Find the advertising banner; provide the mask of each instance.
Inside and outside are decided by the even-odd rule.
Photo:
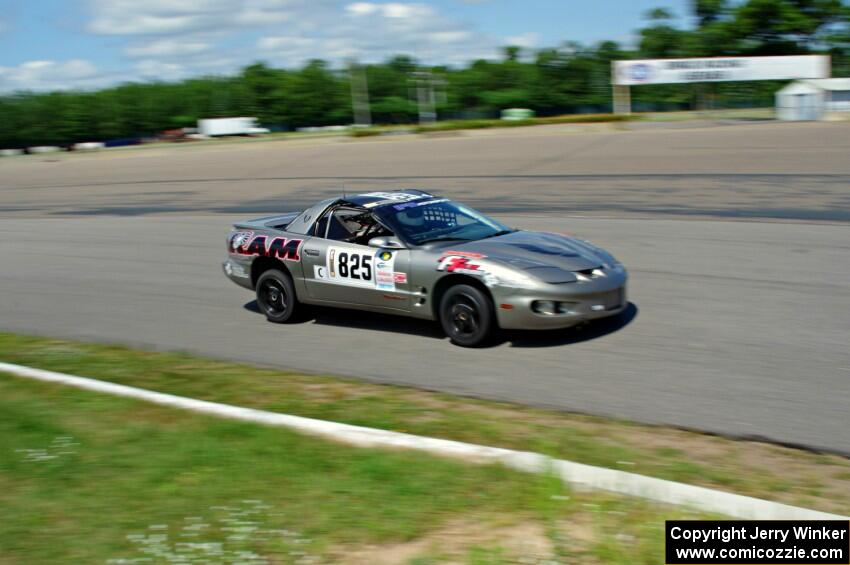
[[[633,60],[613,62],[612,81],[614,85],[629,86],[652,84],[769,80],[829,78],[830,72],[830,61],[828,56],[818,55],[801,56],[745,57],[723,57],[701,58]]]

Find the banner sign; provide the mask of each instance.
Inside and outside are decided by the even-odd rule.
[[[830,58],[824,55],[808,55],[804,56],[736,57],[669,59],[613,61],[612,80],[614,85],[629,86],[651,84],[770,80],[830,78]]]

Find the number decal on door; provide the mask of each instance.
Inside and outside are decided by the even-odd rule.
[[[341,284],[356,286],[374,287],[375,283],[373,279],[373,261],[374,257],[372,253],[365,253],[349,248],[329,247],[327,254],[327,269],[321,271],[323,276],[317,276],[316,278],[327,280]]]

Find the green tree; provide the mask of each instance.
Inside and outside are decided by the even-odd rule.
[[[270,68],[262,63],[256,63],[242,69],[238,86],[240,90],[233,93],[237,100],[234,100],[233,106],[243,106],[237,103],[240,94],[244,95],[245,100],[244,109],[246,113],[257,117],[260,122],[268,124],[278,124],[283,122],[287,116],[288,108],[286,93],[288,74],[284,71]]]
[[[650,58],[669,58],[682,57],[688,55],[686,47],[689,33],[675,28],[672,23],[672,14],[664,8],[656,8],[648,12],[646,18],[651,22],[649,26],[640,30],[639,51],[641,55]]]
[[[351,100],[348,82],[343,80],[329,70],[327,63],[321,60],[312,60],[293,76],[293,80],[288,83],[287,97],[291,102],[290,117],[293,126],[320,126],[351,121]]]
[[[543,115],[570,112],[606,111],[611,107],[610,66],[613,59],[823,53],[831,55],[834,76],[850,76],[850,6],[843,0],[690,0],[690,10],[696,27],[680,29],[668,9],[655,9],[646,14],[646,25],[640,30],[637,50],[625,50],[610,40],[591,46],[568,41],[530,53],[516,46],[505,46],[501,60],[475,60],[464,66],[424,68],[409,56],[399,55],[365,68],[373,120],[378,123],[403,123],[417,120],[416,90],[410,73],[426,69],[447,81],[439,90],[438,107],[441,117],[493,117],[509,106],[528,107]],[[294,127],[350,123],[353,118],[348,70],[331,68],[325,61],[315,60],[296,70],[279,69],[257,62],[228,77],[199,77],[177,82],[128,83],[92,92],[12,93],[0,95],[0,146],[11,147],[154,135],[161,130],[194,125],[201,117],[256,116],[264,125]],[[673,109],[693,107],[703,93],[727,105],[770,104],[779,82],[756,82],[701,85],[648,85],[632,91],[636,109]]]
[[[839,0],[748,0],[735,9],[733,23],[734,34],[740,44],[741,52],[754,55],[781,55],[807,53],[817,49],[822,41],[827,40],[830,27],[834,25],[847,25],[847,7]]]
[[[693,11],[697,17],[699,28],[703,28],[719,21],[728,13],[728,9],[727,0],[693,0]]]

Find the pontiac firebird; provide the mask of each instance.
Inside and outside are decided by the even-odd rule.
[[[360,193],[321,201],[302,211],[236,223],[226,240],[228,255],[223,264],[225,274],[238,285],[256,291],[257,305],[269,321],[283,324],[296,318],[306,305],[322,305],[402,315],[439,322],[453,343],[471,348],[486,343],[498,329],[552,329],[569,327],[591,320],[616,315],[626,309],[626,269],[610,253],[583,240],[560,234],[512,229],[464,205],[418,190]]]

